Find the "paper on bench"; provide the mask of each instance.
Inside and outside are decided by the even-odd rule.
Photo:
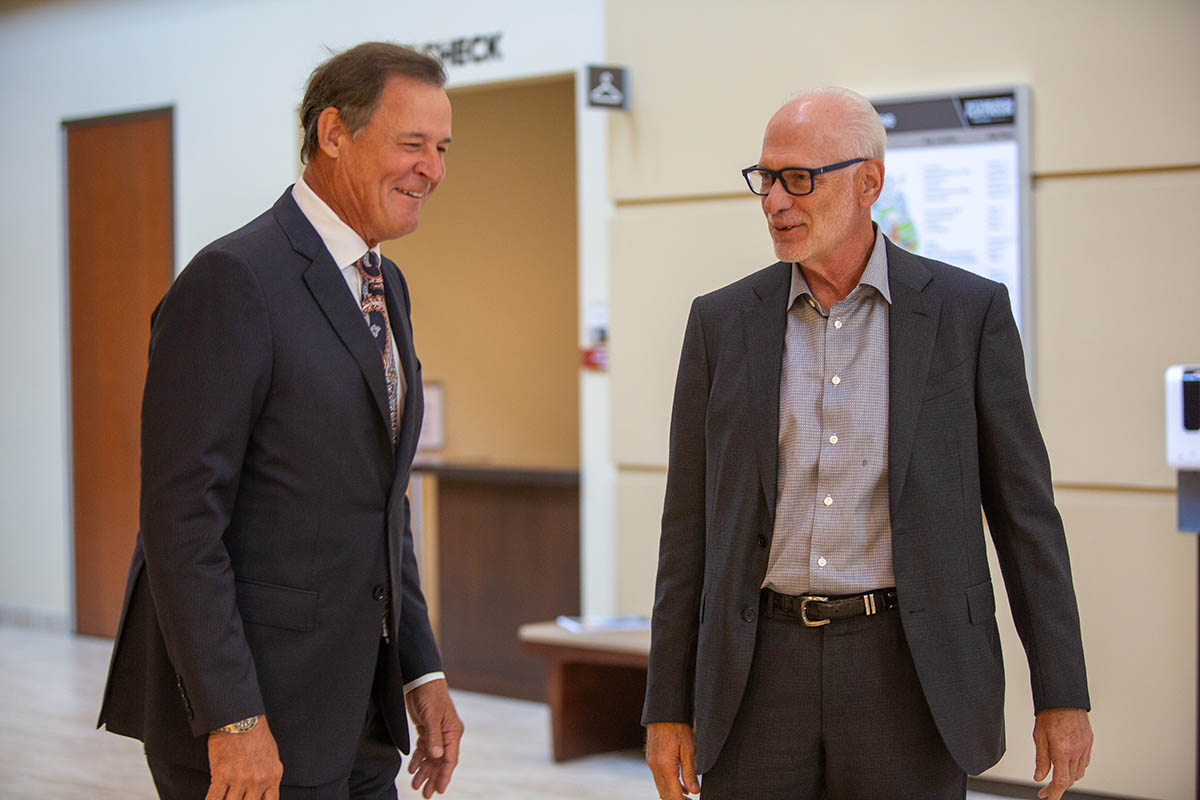
[[[559,627],[571,633],[586,633],[616,631],[645,630],[650,629],[650,621],[648,617],[641,615],[630,615],[608,616],[600,615],[578,616],[565,616],[561,615],[556,618],[556,622]]]

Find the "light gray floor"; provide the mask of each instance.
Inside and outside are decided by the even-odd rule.
[[[139,743],[94,729],[111,643],[106,640],[0,626],[0,798],[151,800],[155,796]],[[462,759],[446,797],[461,800],[653,800],[656,796],[649,772],[636,751],[589,757],[558,766],[549,760],[548,711],[546,705],[457,691],[454,700],[467,726]],[[401,799],[419,797],[402,783]],[[1002,800],[972,792],[970,800]]]

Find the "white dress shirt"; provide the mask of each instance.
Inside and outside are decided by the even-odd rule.
[[[301,178],[294,185],[292,195],[303,214],[314,227],[339,268],[356,303],[361,304],[361,277],[355,264],[369,249],[379,254],[379,246],[368,248],[363,239],[338,216]],[[402,414],[407,389],[403,368],[399,361],[399,357],[393,333],[389,327],[388,335],[391,342],[391,350],[399,381],[397,402]]]

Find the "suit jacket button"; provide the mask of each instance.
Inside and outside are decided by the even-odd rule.
[[[385,596],[385,590],[382,585],[378,585],[374,587],[373,594],[374,600],[380,601],[384,600]]]
[[[757,610],[752,607],[743,608],[741,615],[744,621],[749,622],[753,622],[756,618],[757,614]]]
[[[759,546],[764,548],[768,546],[768,541],[765,535],[760,534],[757,538],[757,542]]]

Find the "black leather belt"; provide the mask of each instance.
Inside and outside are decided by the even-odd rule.
[[[796,596],[780,594],[768,589],[762,591],[763,613],[769,617],[778,617],[795,620],[809,627],[817,627],[829,624],[833,620],[881,613],[898,606],[896,588],[886,588],[860,594],[836,596],[802,595]]]

